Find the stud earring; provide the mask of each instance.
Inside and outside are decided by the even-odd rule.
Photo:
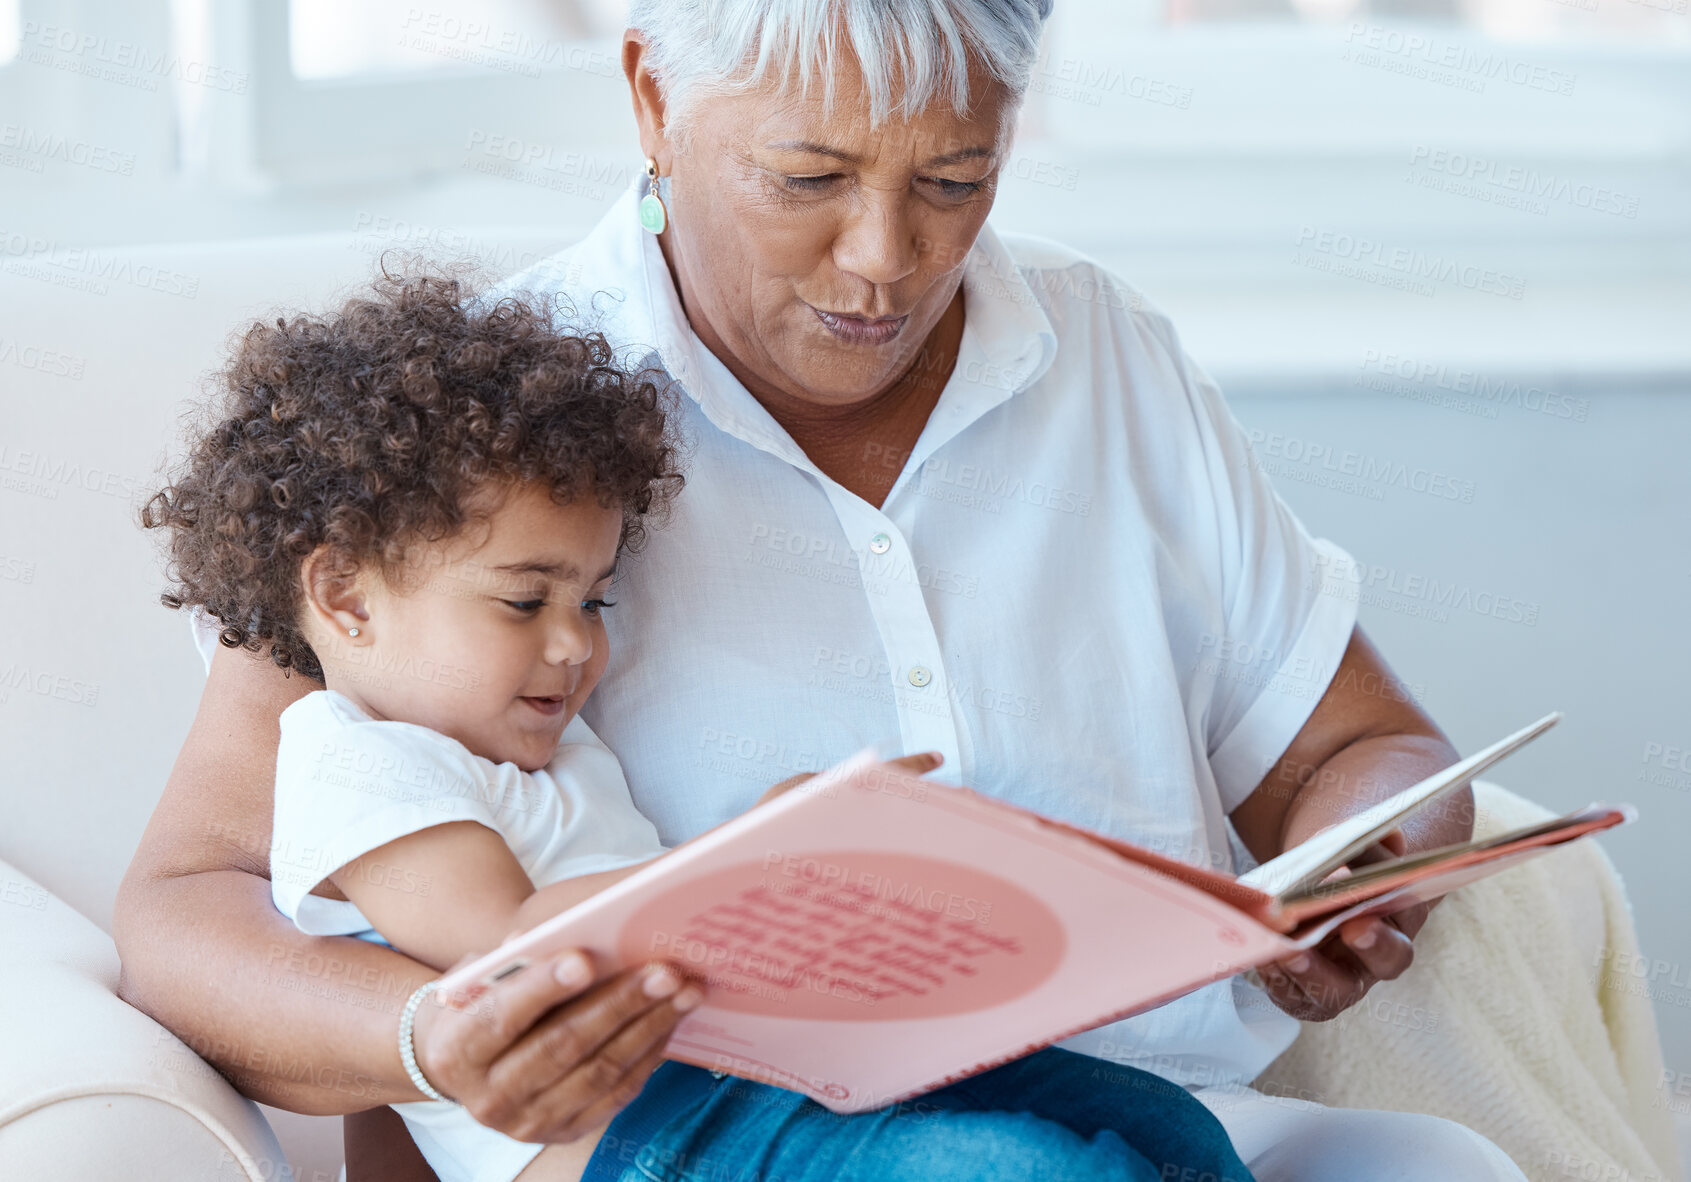
[[[356,627],[352,627],[348,629],[348,637],[355,638],[360,635],[360,629]]]
[[[667,210],[658,192],[658,181],[657,164],[654,158],[648,157],[645,166],[645,170],[648,180],[648,190],[639,203],[638,210],[639,220],[643,228],[655,235],[661,234],[667,226]]]

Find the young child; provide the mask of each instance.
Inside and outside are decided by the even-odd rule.
[[[271,864],[275,905],[306,933],[375,939],[439,970],[607,887],[664,851],[651,824],[635,810],[617,760],[577,715],[609,661],[603,617],[620,553],[636,545],[682,484],[658,386],[619,367],[603,337],[559,332],[542,304],[518,296],[477,303],[451,279],[391,276],[332,315],[284,318],[251,327],[236,346],[215,421],[193,445],[174,481],[148,503],[144,524],[169,528],[172,586],[163,601],[213,616],[226,646],[248,649],[326,686],[291,704],[280,717]],[[875,1137],[914,1164],[968,1115],[1059,1121],[1056,1133],[1090,1139],[1102,1176],[1150,1180],[1173,1176],[1249,1182],[1217,1121],[1182,1089],[1143,1073],[1052,1049],[890,1110],[841,1119],[794,1093],[666,1063],[648,1094],[707,1100],[708,1121],[680,1130],[670,1118],[701,1115],[632,1107],[657,1135],[686,1137],[689,1155],[724,1148],[776,1112],[812,1164]],[[450,1101],[424,1101],[396,1107],[442,1182],[575,1177],[566,1148],[521,1143],[485,1128]],[[904,766],[930,771],[938,757],[916,756]]]

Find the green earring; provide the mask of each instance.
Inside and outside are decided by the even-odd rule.
[[[667,226],[667,211],[658,193],[658,184],[657,164],[654,158],[647,157],[645,172],[648,178],[648,191],[639,202],[638,211],[639,220],[643,228],[655,235],[661,234]]]

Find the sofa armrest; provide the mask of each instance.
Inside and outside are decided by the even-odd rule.
[[[95,925],[7,863],[0,861],[0,1047],[7,1048],[0,1066],[0,1177],[67,1179],[145,1178],[260,1182],[290,1175],[273,1131],[255,1107],[163,1027],[115,996],[119,964],[112,940]]]

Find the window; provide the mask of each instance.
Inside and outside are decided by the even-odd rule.
[[[1002,198],[1005,220],[1057,238],[1072,224],[1099,224],[1093,252],[1174,261],[1188,273],[1283,275],[1302,235],[1345,235],[1392,252],[1460,242],[1502,271],[1530,255],[1535,274],[1550,256],[1577,267],[1655,269],[1669,265],[1660,243],[1683,240],[1686,168],[1691,145],[1691,17],[1665,10],[1680,0],[1580,0],[1144,0],[1063,0],[1054,7],[1030,95],[1012,185]]]
[[[1170,26],[1229,21],[1269,21],[1316,25],[1355,20],[1431,22],[1499,37],[1543,40],[1605,38],[1662,41],[1691,39],[1691,27],[1683,18],[1688,10],[1686,0],[1403,0],[1169,0],[1163,21]]]
[[[334,186],[479,170],[500,175],[515,169],[537,184],[575,185],[581,173],[627,172],[633,124],[619,66],[623,5],[611,0],[445,0],[433,4],[382,0],[350,5],[333,0],[246,1],[240,17],[250,24],[253,88],[251,153],[258,171],[282,183]],[[208,20],[228,23],[239,4],[211,5]]]
[[[19,0],[0,0],[0,66],[10,61],[18,55],[20,36]]]
[[[574,43],[619,36],[626,6],[613,0],[458,0],[425,8],[406,0],[366,0],[351,6],[339,0],[290,0],[290,62],[293,74],[304,82],[362,76],[475,71],[481,69],[532,77],[567,60]]]

